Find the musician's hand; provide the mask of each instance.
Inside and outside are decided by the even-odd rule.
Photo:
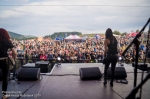
[[[13,65],[15,65],[15,61],[13,61]]]

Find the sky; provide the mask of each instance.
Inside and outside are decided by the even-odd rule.
[[[117,30],[122,33],[125,32],[129,33],[132,31],[136,31],[137,29],[141,30],[146,23],[150,17],[150,1],[148,0],[0,0],[0,28],[4,28],[9,31],[25,35],[41,36],[50,35],[54,33],[55,32],[71,32],[75,31],[80,32],[83,34],[100,33],[105,33],[105,32],[107,28],[111,28],[113,32],[114,31]],[[145,30],[145,32],[147,32],[149,26],[147,26]]]

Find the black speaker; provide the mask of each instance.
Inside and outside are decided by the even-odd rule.
[[[35,63],[35,67],[36,67],[41,69],[41,73],[46,73],[50,72],[50,66],[49,61],[38,61]]]
[[[115,79],[124,79],[128,76],[127,75],[126,71],[124,67],[116,67],[115,70]],[[107,73],[108,78],[112,77],[111,76],[111,67],[109,67]]]
[[[18,80],[25,80],[23,81],[32,80],[36,80],[40,79],[40,68],[21,68],[19,71],[17,76]]]
[[[145,71],[147,71],[147,69],[148,65],[146,63],[144,66],[144,63],[138,63],[137,68],[138,69]],[[135,63],[132,63],[132,66],[135,67]]]
[[[81,68],[79,69],[80,77],[81,80],[99,80],[102,76],[101,72],[99,68],[100,67],[90,67],[86,68]]]

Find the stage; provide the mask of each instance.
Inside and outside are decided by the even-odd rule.
[[[103,78],[100,80],[92,80],[84,81],[80,80],[79,71],[80,68],[85,67],[99,67],[101,72],[103,73],[104,72],[104,68],[103,64],[99,63],[64,63],[59,66],[54,66],[50,73],[45,74],[47,75],[41,74],[41,81],[20,81],[19,80],[20,84],[18,84],[13,80],[9,81],[8,87],[8,91],[11,96],[9,99],[57,99],[123,99],[130,93],[133,88],[134,78],[134,69],[131,65],[125,64],[124,65],[125,69],[127,73],[127,78],[128,84],[118,83],[114,80],[114,87],[112,88],[110,87],[109,82],[109,80],[107,86],[103,86]],[[142,92],[142,99],[149,99],[150,97],[150,80],[149,80],[144,84]],[[137,80],[137,85],[140,84],[142,71],[138,69]],[[145,76],[149,73],[145,72],[144,71],[144,76]],[[0,85],[1,87],[2,83],[0,80]],[[139,96],[139,93],[136,95]],[[120,67],[118,64],[116,65]],[[18,96],[22,97],[18,98]],[[24,94],[24,95],[21,94],[25,93]],[[148,66],[150,65],[149,63]]]

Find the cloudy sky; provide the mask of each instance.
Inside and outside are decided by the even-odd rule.
[[[105,33],[106,29],[111,27],[113,31],[117,30],[121,32],[128,32],[135,31],[138,29],[140,30],[146,23],[150,16],[150,1],[148,0],[0,0],[0,27],[13,32],[25,35],[43,36],[47,35],[52,34],[55,32],[69,32],[76,31],[84,33],[82,34],[89,33]],[[147,32],[148,28],[148,26],[145,31]]]

